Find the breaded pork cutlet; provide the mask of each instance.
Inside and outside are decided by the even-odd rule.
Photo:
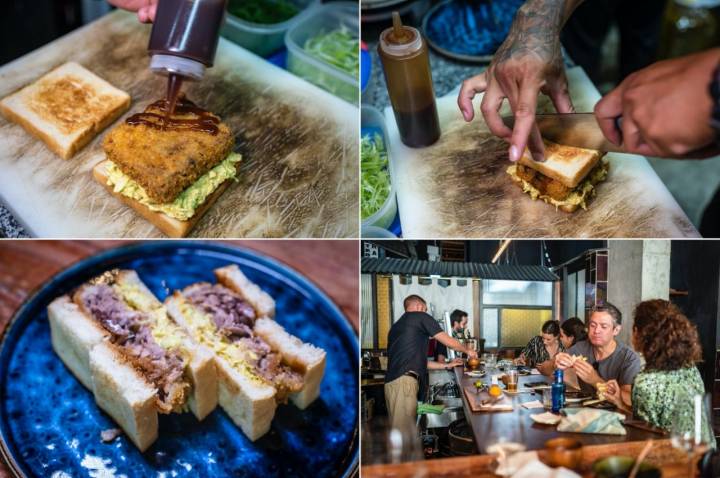
[[[184,190],[190,186],[209,170],[222,161],[231,153],[234,146],[234,138],[228,126],[221,122],[217,126],[217,133],[213,134],[203,131],[188,129],[164,129],[143,124],[129,124],[125,122],[106,135],[103,146],[109,160],[115,163],[122,171],[139,184],[153,201],[160,203],[170,203]],[[191,111],[179,109],[171,118],[184,120],[197,119],[199,115]],[[144,112],[164,116],[164,109],[151,105]],[[155,121],[157,125],[162,119],[158,117]],[[210,115],[219,120],[218,116]]]

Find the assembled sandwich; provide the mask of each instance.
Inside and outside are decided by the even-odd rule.
[[[602,159],[605,154],[598,151],[561,145],[544,140],[545,148],[545,162],[534,162],[527,149],[518,163],[508,167],[507,172],[511,177],[533,200],[540,199],[566,212],[571,213],[581,207],[586,210],[588,202],[596,193],[596,185],[606,179],[610,165]]]
[[[172,114],[168,110],[168,100],[160,100],[149,105],[144,112],[130,116],[106,136],[103,145],[107,158],[93,168],[93,176],[116,196],[169,236],[182,237],[186,235],[236,176],[241,156],[234,152],[234,137],[227,125],[221,122],[219,117],[200,108],[182,96]]]
[[[52,346],[63,362],[84,385],[93,391],[97,404],[113,418],[141,451],[146,450],[158,437],[158,413],[182,412],[189,409],[202,421],[217,405],[217,381],[213,355],[204,349],[198,347],[185,331],[171,320],[164,307],[132,270],[113,270],[93,279],[68,295],[57,298],[48,307]]]
[[[283,403],[290,399],[297,407],[304,409],[318,397],[325,366],[326,351],[301,341],[285,331],[283,327],[273,320],[274,300],[257,286],[248,280],[236,265],[215,270],[218,284],[198,283],[176,292],[165,301],[169,315],[187,330],[199,345],[211,351],[215,358],[219,386],[218,399],[220,405],[251,440],[256,440],[268,431],[278,403]]]

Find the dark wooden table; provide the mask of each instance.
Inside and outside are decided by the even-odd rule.
[[[357,333],[359,321],[359,242],[354,240],[322,241],[285,241],[267,240],[263,241],[222,241],[223,244],[232,244],[257,251],[280,261],[300,272],[317,285],[336,303]],[[31,293],[51,277],[73,263],[88,256],[133,241],[1,241],[0,246],[0,335],[3,333],[13,313]],[[7,478],[11,476],[4,464],[0,459],[0,478]]]
[[[527,409],[521,406],[522,403],[537,400],[542,401],[542,393],[522,393],[510,396],[514,410],[510,412],[483,412],[473,413],[470,409],[463,391],[464,387],[472,385],[477,379],[464,375],[462,367],[455,367],[454,371],[457,382],[460,386],[465,415],[471,425],[478,450],[481,454],[487,453],[487,447],[500,437],[508,441],[524,443],[529,451],[543,449],[546,441],[560,436],[576,439],[584,445],[596,445],[612,443],[621,443],[642,441],[663,438],[662,435],[626,426],[627,435],[622,436],[579,433],[558,432],[555,426],[544,425],[533,422],[530,415],[546,412],[543,408],[533,409]],[[539,375],[519,376],[519,390],[528,390],[522,385],[528,382],[551,381],[546,377]],[[488,384],[491,380],[486,376],[483,380]]]

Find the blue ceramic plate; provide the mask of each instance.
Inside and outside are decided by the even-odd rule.
[[[59,478],[78,477],[239,477],[310,476],[314,478],[348,476],[358,469],[358,346],[356,336],[337,307],[309,281],[289,268],[254,252],[207,243],[174,241],[145,243],[114,249],[80,261],[54,277],[43,286],[16,312],[0,346],[0,448],[16,475]],[[112,419],[95,405],[93,395],[79,383],[52,351],[46,309],[49,302],[103,271],[116,267],[134,269],[161,300],[174,290],[198,281],[214,281],[213,268],[236,263],[247,276],[275,298],[277,306],[277,320],[291,333],[326,350],[327,365],[319,399],[303,412],[292,405],[279,405],[270,432],[254,443],[250,442],[219,407],[201,423],[192,414],[160,415],[160,438],[143,454],[123,435],[106,445],[100,438],[100,431],[116,427]]]

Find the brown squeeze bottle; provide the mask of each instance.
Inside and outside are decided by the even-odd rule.
[[[440,136],[440,130],[429,62],[427,46],[420,33],[416,28],[402,25],[399,14],[393,11],[393,26],[381,32],[378,51],[382,62],[389,94],[402,142],[411,147],[424,147],[435,143]]]
[[[202,80],[206,67],[212,67],[218,44],[220,29],[223,23],[227,0],[159,0],[156,15],[151,34],[148,50],[151,56],[150,68],[154,72],[168,76],[168,115],[173,112],[184,79]]]

